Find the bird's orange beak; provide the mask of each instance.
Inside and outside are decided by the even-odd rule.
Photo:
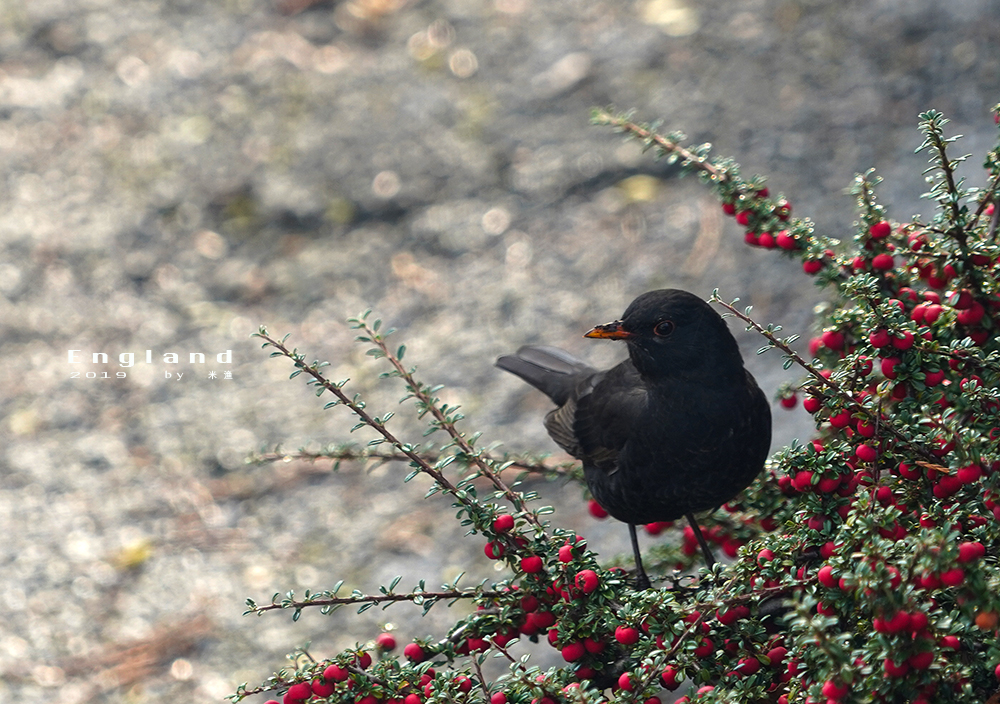
[[[621,321],[615,321],[610,323],[596,326],[585,334],[584,337],[591,338],[626,340],[634,337],[634,333],[629,332],[624,330]]]

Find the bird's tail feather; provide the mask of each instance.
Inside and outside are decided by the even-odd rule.
[[[595,369],[561,349],[548,346],[523,346],[513,355],[505,355],[497,359],[496,366],[514,374],[550,397],[555,403],[562,405],[567,401],[579,380],[581,375],[595,372]]]

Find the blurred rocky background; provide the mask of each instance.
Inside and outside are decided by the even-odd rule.
[[[400,411],[392,427],[405,438],[419,441],[423,426],[396,403],[403,390],[376,384],[381,367],[364,356],[343,320],[370,307],[393,328],[423,380],[447,385],[442,398],[464,404],[468,427],[512,450],[556,450],[540,426],[546,400],[492,366],[493,358],[524,343],[557,343],[599,365],[617,359],[621,348],[580,338],[589,326],[616,318],[637,293],[666,285],[753,303],[756,317],[805,335],[818,296],[798,266],[772,252],[749,249],[705,189],[605,129],[588,126],[589,107],[615,104],[731,155],[830,235],[849,236],[854,214],[845,190],[855,172],[875,166],[887,180],[880,193],[896,219],[925,211],[915,114],[930,107],[944,111],[965,139],[955,151],[975,152],[964,173],[981,183],[980,156],[996,137],[988,108],[1000,99],[1000,0],[743,0],[340,0],[1,0],[0,5],[0,525],[0,700],[15,702],[212,702],[282,666],[284,653],[308,641],[319,658],[393,627],[400,639],[444,633],[450,616],[442,606],[422,620],[415,606],[355,614],[242,617],[243,599],[344,584],[370,593],[399,573],[406,589],[423,577],[432,588],[469,568],[466,584],[495,575],[477,540],[465,540],[444,499],[422,500],[427,483],[401,484],[404,466],[244,465],[248,452],[281,442],[288,449],[348,439],[352,420],[339,409],[326,412],[285,361],[269,359],[248,336],[263,322],[368,395],[370,409]],[[557,510],[552,520],[581,531],[608,559],[626,548],[625,527],[588,518],[576,487],[540,482],[534,486]],[[754,356],[762,341],[737,330],[750,365],[768,392],[788,378],[777,355]],[[778,412],[775,444],[809,434],[804,412]],[[119,367],[118,355],[132,352],[135,366]],[[109,364],[90,364],[94,352],[107,353]],[[205,353],[206,364],[187,363],[191,352]]]

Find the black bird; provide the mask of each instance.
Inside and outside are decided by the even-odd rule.
[[[692,514],[717,508],[744,490],[762,470],[771,440],[771,418],[768,400],[744,365],[738,346],[722,317],[705,300],[682,290],[666,289],[647,292],[631,302],[620,320],[592,328],[584,337],[625,340],[630,358],[608,370],[598,371],[556,347],[526,346],[496,361],[497,366],[514,374],[546,394],[558,406],[545,417],[545,427],[552,439],[568,453],[582,461],[586,480],[594,499],[612,516],[629,525],[640,589],[651,585],[643,569],[635,525],[687,517],[711,566],[715,561]]]

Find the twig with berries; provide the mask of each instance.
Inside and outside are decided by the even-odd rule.
[[[861,403],[839,385],[824,375],[800,356],[784,341],[775,336],[772,331],[762,326],[747,315],[721,299],[715,290],[710,300],[724,307],[733,315],[747,324],[748,328],[754,330],[766,338],[772,346],[782,351],[786,357],[807,371],[815,379],[840,399],[846,406],[868,418],[872,423],[881,422],[882,426],[898,440],[923,456],[933,459],[933,455],[926,449],[911,439],[891,424],[879,419],[873,411]]]

